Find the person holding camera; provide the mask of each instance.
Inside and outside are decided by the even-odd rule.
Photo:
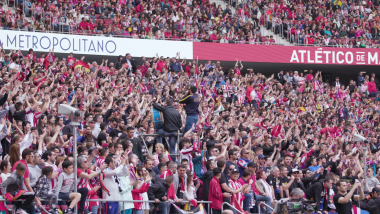
[[[305,207],[302,202],[302,200],[304,196],[304,192],[302,189],[298,188],[294,188],[290,193],[289,198],[283,198],[281,199],[275,204],[274,209],[272,214],[278,214],[289,213],[289,214],[296,213],[300,213],[298,212],[305,213],[310,213],[310,211],[307,211]],[[299,202],[299,205],[297,209],[296,206],[292,206],[294,205],[293,202]]]
[[[378,187],[374,187],[369,195],[366,196],[364,200],[360,201],[360,208],[362,209],[370,212],[370,214],[375,214],[380,213],[380,207],[379,209],[380,201],[380,188]]]
[[[360,182],[355,182],[351,190],[347,193],[348,186],[347,185],[347,181],[345,180],[338,180],[336,184],[337,190],[338,188],[338,192],[335,196],[334,194],[333,200],[336,207],[336,212],[339,214],[354,214],[352,203],[352,201],[357,200],[364,200],[364,193],[362,187],[361,189],[362,183]],[[356,189],[358,189],[360,193],[360,195],[353,195]],[[365,180],[362,181],[365,183]]]

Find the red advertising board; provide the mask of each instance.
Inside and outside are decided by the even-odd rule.
[[[320,64],[349,65],[379,65],[380,62],[378,49],[360,48],[347,48],[311,47],[291,46],[269,45],[230,44],[210,43],[193,42],[193,59],[206,60],[235,61],[237,59],[240,61],[277,63]]]

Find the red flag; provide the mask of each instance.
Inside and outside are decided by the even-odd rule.
[[[73,66],[74,68],[75,69],[85,67],[85,71],[88,72],[90,72],[90,68],[89,65],[80,60],[76,62],[75,62]]]

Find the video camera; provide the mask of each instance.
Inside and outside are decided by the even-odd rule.
[[[296,214],[303,213],[307,211],[310,212],[314,212],[314,207],[310,204],[315,202],[313,201],[306,200],[303,198],[299,198],[301,199],[295,199],[289,200],[285,203],[280,205],[281,209],[280,207],[281,210],[279,214]]]

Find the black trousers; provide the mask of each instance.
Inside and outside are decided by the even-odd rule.
[[[217,210],[212,208],[211,210],[212,214],[221,214],[221,210]]]
[[[79,209],[77,210],[81,212],[85,210],[85,205],[88,194],[88,189],[86,188],[81,188],[77,189],[77,192],[81,194],[80,205]]]
[[[21,195],[18,199],[25,199],[25,201],[16,201],[12,203],[17,209],[18,209],[22,208],[20,209],[26,210],[28,206],[32,203],[35,197],[35,195],[33,194],[23,194],[25,195]]]

